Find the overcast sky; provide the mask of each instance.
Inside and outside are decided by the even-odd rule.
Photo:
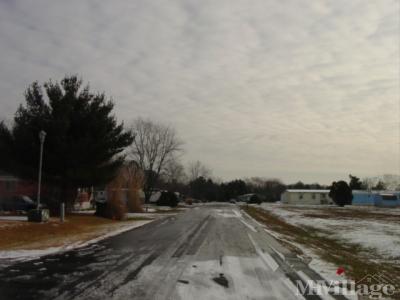
[[[399,59],[400,9],[398,0],[203,0],[49,1],[35,0],[28,1],[0,0],[0,119],[10,119],[23,98],[24,89],[33,81],[59,80],[66,74],[78,74],[96,90],[103,91],[115,100],[117,118],[127,123],[139,116],[172,124],[185,142],[184,161],[199,160],[211,167],[215,176],[225,179],[255,176],[278,177],[288,183],[297,181],[329,183],[333,180],[346,179],[349,172],[360,177],[399,172],[399,140],[400,98]]]

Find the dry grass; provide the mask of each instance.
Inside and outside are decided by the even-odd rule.
[[[299,213],[307,217],[318,218],[341,219],[347,219],[352,220],[356,219],[365,220],[383,220],[393,222],[400,223],[400,215],[393,214],[387,211],[381,211],[378,209],[373,211],[361,209],[352,209],[333,207],[327,207],[315,209],[315,212],[310,212],[310,208],[306,207],[289,207],[285,210],[294,212]]]
[[[137,218],[126,221],[117,221],[94,216],[78,215],[68,215],[64,223],[60,223],[58,219],[52,219],[47,223],[32,223],[24,221],[1,221],[0,234],[0,250],[37,249],[44,249],[50,247],[57,247],[73,243],[98,237],[106,233],[138,220]]]
[[[302,245],[312,250],[324,260],[338,266],[345,267],[347,276],[357,282],[365,276],[369,274],[383,273],[390,274],[391,278],[400,281],[400,266],[394,263],[382,262],[376,262],[378,255],[370,249],[363,249],[360,245],[347,243],[328,237],[330,233],[311,227],[300,227],[292,225],[275,215],[260,208],[243,206],[242,209],[258,221],[264,224],[270,229],[284,236],[286,240]],[[354,218],[368,215],[368,213],[351,211],[344,216]],[[301,253],[301,249],[295,249],[294,252]],[[333,210],[332,214],[328,213],[329,217],[333,217]],[[341,210],[339,215],[343,215],[343,210]],[[321,217],[320,213],[314,217]]]

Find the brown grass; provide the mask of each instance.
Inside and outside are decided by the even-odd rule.
[[[33,223],[21,221],[0,221],[0,250],[31,249],[43,249],[49,247],[55,247],[80,241],[95,238],[115,229],[123,225],[132,224],[132,221],[137,221],[137,219],[122,222],[94,216],[72,215],[68,215],[64,223],[60,223],[58,219],[52,219],[47,223]]]
[[[293,212],[300,213],[307,217],[319,218],[340,219],[348,219],[352,220],[356,219],[365,220],[383,220],[387,221],[400,223],[400,215],[391,214],[384,211],[380,211],[379,209],[372,211],[361,209],[352,209],[333,207],[316,208],[315,211],[310,212],[310,208],[306,207],[289,207],[285,209]]]
[[[267,211],[254,207],[243,207],[241,208],[258,221],[264,224],[270,229],[283,235],[288,240],[303,245],[312,250],[324,260],[337,266],[341,266],[345,268],[347,276],[357,282],[365,276],[369,274],[384,273],[389,274],[395,281],[400,282],[400,266],[386,261],[378,263],[379,255],[370,249],[366,249],[357,244],[346,243],[340,240],[328,237],[330,233],[311,227],[302,226],[302,228],[292,225],[275,215]],[[363,213],[352,211],[346,215],[359,216],[364,215]],[[343,212],[341,209],[341,216]],[[301,250],[296,251],[301,252]]]

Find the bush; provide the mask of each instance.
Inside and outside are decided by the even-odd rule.
[[[250,204],[261,204],[262,202],[259,196],[255,195],[253,195],[248,202]]]
[[[156,204],[159,206],[165,206],[176,207],[178,204],[178,198],[175,193],[171,192],[167,191],[169,192],[162,192]]]
[[[347,182],[343,181],[339,181],[337,182],[333,182],[331,187],[330,190],[329,195],[335,203],[339,206],[343,207],[343,206],[352,204],[352,201],[353,197],[351,189],[347,183]]]
[[[127,207],[129,212],[134,213],[138,213],[143,212],[143,207],[142,209],[141,201],[139,195],[139,191],[136,189],[129,189],[127,197],[128,197],[127,202]]]
[[[119,189],[108,194],[113,194],[108,198],[107,205],[108,210],[109,214],[109,218],[116,220],[123,220],[125,217],[126,212],[127,214],[127,206],[125,202],[123,201],[122,196],[122,191]]]
[[[104,203],[96,203],[96,215],[99,216],[116,220],[123,220],[128,210],[127,205],[123,198],[123,191],[121,187],[122,185],[123,179],[121,176],[117,176],[110,184],[107,189],[107,201]]]

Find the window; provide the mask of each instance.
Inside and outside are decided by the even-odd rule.
[[[299,199],[303,199],[303,194],[299,194]]]
[[[397,200],[397,196],[396,195],[388,194],[384,194],[386,195],[381,195],[383,201],[384,200],[395,201]]]
[[[312,199],[316,199],[316,195],[314,194],[312,194]]]

